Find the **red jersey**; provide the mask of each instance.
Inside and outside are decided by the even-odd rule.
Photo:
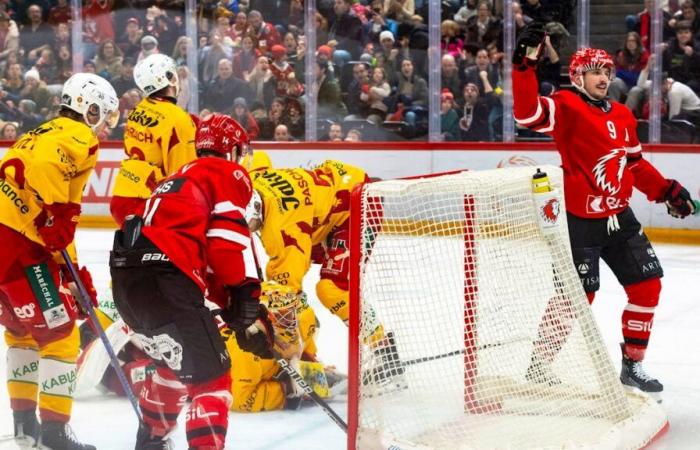
[[[642,149],[636,133],[637,122],[630,110],[619,102],[610,101],[611,108],[607,111],[586,101],[578,94],[568,91],[559,91],[548,97],[538,96],[538,82],[533,68],[522,71],[513,70],[514,118],[518,124],[553,137],[561,157],[564,176],[565,200],[567,211],[576,216],[586,218],[603,218],[617,213],[628,207],[634,186],[646,194],[651,201],[662,201],[669,183],[652,165],[642,158]]]
[[[204,292],[207,271],[212,272],[222,285],[235,286],[247,278],[258,279],[257,266],[252,251],[251,238],[245,219],[245,210],[252,194],[252,185],[246,170],[236,163],[216,157],[204,157],[187,164],[161,182],[147,201],[144,213],[144,226],[142,232],[162,251],[166,254],[173,264],[197,283]]]

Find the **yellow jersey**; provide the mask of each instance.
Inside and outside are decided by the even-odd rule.
[[[128,158],[122,161],[113,190],[113,196],[148,199],[153,189],[166,177],[170,175],[183,165],[196,159],[195,141],[196,125],[188,113],[169,100],[147,97],[142,100],[129,115],[124,134],[124,149]]]
[[[42,212],[44,204],[65,203],[81,203],[84,188],[97,162],[99,146],[97,138],[89,126],[82,122],[65,117],[59,117],[45,123],[24,135],[11,146],[0,163],[0,223],[24,235],[34,242],[44,245],[33,220]]]

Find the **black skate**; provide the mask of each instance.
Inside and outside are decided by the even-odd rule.
[[[171,443],[170,439],[164,439],[161,437],[151,435],[150,429],[142,425],[138,430],[135,450],[171,450]]]
[[[532,361],[528,368],[526,375],[526,380],[533,383],[545,385],[551,387],[563,384],[562,383],[561,379],[554,373],[551,362]]]
[[[658,401],[661,402],[660,395],[663,390],[663,385],[656,379],[650,376],[644,371],[641,361],[637,361],[630,359],[623,351],[622,365],[620,379],[623,385],[638,389],[643,392],[648,394]]]
[[[362,381],[365,386],[371,384],[384,387],[392,387],[402,389],[407,387],[404,377],[405,370],[398,354],[393,332],[387,332],[385,337],[375,344],[373,350],[374,356],[377,360],[376,367],[365,371],[362,376]]]
[[[96,450],[96,446],[80,443],[75,436],[71,428],[67,423],[47,421],[41,424],[41,436],[36,448],[47,450]]]
[[[14,425],[14,436],[15,442],[20,449],[28,449],[35,446],[39,432],[39,425],[34,408],[33,410],[21,411],[13,411]]]

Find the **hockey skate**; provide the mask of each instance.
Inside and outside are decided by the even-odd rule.
[[[39,430],[39,424],[37,420],[35,410],[33,409],[26,411],[13,411],[14,423],[14,440],[20,449],[29,449],[35,446]]]
[[[639,390],[649,395],[658,402],[662,402],[660,395],[663,390],[663,385],[656,379],[647,374],[642,367],[642,361],[636,361],[629,358],[624,351],[624,345],[620,344],[623,350],[622,364],[620,378],[622,385]]]
[[[96,447],[88,444],[83,444],[78,441],[69,424],[60,422],[50,422],[48,421],[41,424],[41,435],[37,447],[38,449],[49,450],[96,450]]]
[[[138,428],[135,450],[171,450],[171,443],[170,439],[152,435],[149,428],[143,425]]]
[[[381,394],[408,388],[404,375],[405,370],[398,354],[393,332],[387,332],[384,338],[373,344],[373,368],[363,371],[362,382],[365,385],[375,385]]]

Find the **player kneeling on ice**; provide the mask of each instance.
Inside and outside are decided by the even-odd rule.
[[[228,298],[222,316],[235,334],[240,348],[260,356],[269,355],[273,337],[266,309],[259,303],[260,283],[244,214],[251,197],[252,185],[246,171],[237,162],[249,149],[249,141],[245,131],[234,119],[215,113],[200,124],[195,141],[198,159],[185,165],[161,182],[146,203],[144,217],[127,220],[123,231],[117,231],[110,261],[114,298],[118,311],[156,367],[154,375],[146,380],[139,402],[144,421],[137,434],[136,449],[168,449],[168,436],[176,426],[178,416],[188,397],[192,400],[186,416],[186,431],[189,449],[224,449],[231,398],[230,357],[210,310],[204,305],[205,279],[207,271],[211,271],[226,289]]]
[[[49,449],[88,450],[96,447],[78,442],[67,424],[71,416],[75,363],[78,352],[78,332],[74,322],[81,314],[70,292],[68,282],[51,253],[64,250],[73,240],[81,208],[82,192],[97,162],[99,145],[97,135],[107,126],[115,126],[118,120],[118,99],[112,86],[100,76],[79,73],[70,77],[63,86],[59,115],[24,135],[9,149],[0,163],[0,241],[5,249],[0,260],[0,322],[6,329],[8,384],[9,397],[14,419],[15,439],[22,449],[36,444]],[[37,422],[36,411],[38,406],[41,425]]]
[[[662,384],[643,370],[642,366],[661,289],[662,268],[650,243],[629,206],[633,188],[640,190],[651,201],[666,204],[672,216],[682,218],[694,213],[696,207],[688,192],[678,181],[664,178],[642,155],[642,147],[637,136],[637,123],[631,111],[621,104],[608,99],[607,94],[614,75],[614,62],[610,55],[602,49],[581,48],[570,59],[569,76],[577,91],[560,91],[548,96],[539,96],[536,69],[542,51],[545,34],[541,24],[533,23],[520,33],[513,56],[513,74],[514,118],[519,124],[553,137],[562,158],[568,227],[575,266],[590,303],[599,287],[599,259],[604,259],[626,291],[628,302],[622,315],[623,353],[621,383],[656,395],[663,390]],[[527,378],[535,379],[546,372],[568,336],[565,326],[551,326],[541,327]],[[553,321],[543,320],[543,325]]]

